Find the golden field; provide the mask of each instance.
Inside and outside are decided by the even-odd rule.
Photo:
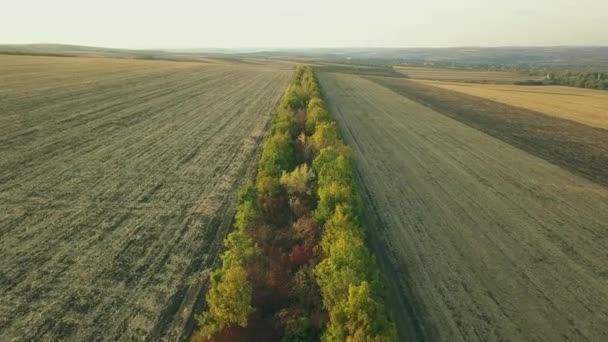
[[[514,106],[520,107],[561,118],[575,121],[592,126],[608,129],[608,92],[599,90],[576,88],[561,86],[530,86],[483,84],[469,84],[453,82],[431,81],[417,81],[425,84],[476,96]]]

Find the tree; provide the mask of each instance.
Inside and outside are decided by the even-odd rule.
[[[317,208],[314,213],[315,217],[318,221],[323,222],[330,216],[338,204],[345,203],[353,204],[355,196],[351,185],[346,182],[335,180],[331,180],[328,182],[324,182],[324,185],[319,184],[318,197],[318,201]]]
[[[388,342],[397,341],[396,327],[389,319],[386,308],[372,297],[369,284],[365,281],[359,284],[349,286],[348,293],[348,299],[341,303],[334,311],[331,316],[326,335],[326,340],[347,341],[367,341]]]
[[[340,143],[320,150],[318,154],[313,161],[313,167],[318,176],[326,166],[333,164],[338,157],[341,157],[348,161],[352,160],[352,150],[347,146],[342,143]]]
[[[338,133],[335,122],[327,123],[329,122],[322,122],[314,128],[314,133],[310,139],[310,144],[313,149],[319,152],[321,149],[337,145],[340,143]]]
[[[215,334],[226,328],[234,325],[246,327],[248,318],[253,311],[251,304],[252,289],[247,279],[247,274],[244,268],[238,264],[234,264],[227,268],[212,272],[211,277],[211,285],[207,296],[208,310],[199,317],[199,321],[201,325],[201,335],[209,339]]]
[[[312,135],[316,132],[316,127],[324,123],[328,123],[330,119],[329,113],[324,108],[319,106],[314,106],[311,110],[309,105],[309,109],[307,113],[306,126],[306,130],[308,134]]]
[[[341,204],[336,207],[334,213],[325,225],[325,231],[321,244],[326,257],[315,268],[314,272],[322,294],[323,302],[329,313],[329,323],[324,337],[325,341],[396,341],[396,330],[380,297],[381,290],[379,274],[372,258],[364,243],[363,231],[357,224],[349,207]]]
[[[294,235],[299,239],[300,239],[305,246],[316,247],[320,239],[320,234],[321,232],[316,220],[309,215],[301,216],[293,225]]]
[[[295,153],[292,139],[287,133],[278,133],[269,136],[264,144],[258,167],[258,176],[265,177],[263,176],[280,177],[282,171],[288,170],[293,164],[295,160]]]
[[[266,218],[275,219],[280,219],[282,209],[288,209],[287,204],[288,197],[281,191],[281,187],[278,178],[274,178],[270,176],[261,176],[258,173],[258,179],[256,183],[257,196],[259,205]]]
[[[281,103],[280,108],[285,109],[297,110],[298,109],[304,108],[308,99],[307,95],[304,89],[303,89],[297,84],[291,84],[287,89]]]
[[[260,216],[255,206],[255,201],[247,200],[237,206],[237,210],[235,216],[235,229],[245,231],[253,226],[258,224],[260,220]]]
[[[307,112],[311,112],[313,110],[318,108],[323,109],[325,109],[325,102],[319,97],[312,97],[307,106]]]
[[[289,195],[295,196],[312,195],[311,183],[315,180],[315,175],[313,170],[309,168],[307,164],[302,164],[297,166],[293,171],[289,172],[284,171],[280,179],[280,184],[285,187]]]
[[[350,156],[350,149],[346,148],[345,149],[341,143],[329,148],[322,149],[318,156],[313,162],[313,166],[317,172],[318,176],[318,202],[314,217],[322,223],[333,214],[332,213],[336,206],[341,203],[348,205],[358,213],[360,205],[359,200],[353,189],[353,185],[352,164]]]
[[[273,121],[271,132],[272,135],[279,134],[284,134],[288,136],[293,136],[296,132],[297,127],[295,118],[290,108],[284,108],[280,107]]]

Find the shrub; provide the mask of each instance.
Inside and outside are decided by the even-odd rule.
[[[544,81],[540,80],[523,80],[521,81],[515,81],[514,84],[517,85],[522,85],[535,86],[539,86],[547,84]]]
[[[248,180],[241,188],[237,196],[237,203],[240,204],[246,202],[255,202],[256,198],[256,193],[255,188],[251,180]]]

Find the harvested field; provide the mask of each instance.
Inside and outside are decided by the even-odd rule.
[[[436,68],[414,67],[404,67],[396,66],[394,69],[412,79],[436,80],[469,82],[506,83],[510,84],[516,81],[531,80],[537,80],[542,79],[542,77],[525,75],[512,72],[500,71],[482,71],[470,70],[448,69]]]
[[[335,64],[325,64],[323,65],[315,66],[316,69],[323,72],[341,73],[374,76],[400,77],[404,77],[402,73],[396,72],[394,68],[387,66],[384,67],[380,66],[363,66],[357,65]]]
[[[367,208],[375,212],[379,225],[372,233],[377,245],[376,252],[390,265],[395,286],[394,303],[401,304],[401,312],[415,312],[413,331],[419,339],[452,341],[493,340],[608,340],[608,255],[604,252],[608,234],[608,192],[606,188],[400,95],[367,79],[353,75],[320,73],[320,81],[331,112],[337,119],[346,141],[352,146]]]
[[[183,339],[191,327],[190,313],[203,297],[207,271],[214,265],[234,213],[236,191],[255,167],[261,140],[266,133],[271,116],[288,82],[291,72],[270,67],[230,66],[130,60],[0,56],[0,252],[0,340],[138,340]]]
[[[608,91],[597,90],[560,86],[529,86],[507,85],[475,84],[467,84],[452,82],[422,81],[422,83],[479,97],[539,112],[601,128],[608,129]]]
[[[377,77],[370,79],[394,91],[450,117],[502,140],[519,148],[603,185],[608,185],[608,130],[594,127],[568,120],[478,97],[402,79]]]

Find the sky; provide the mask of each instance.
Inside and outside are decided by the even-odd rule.
[[[608,45],[608,0],[366,0],[311,0],[301,1],[279,0],[175,0],[169,1],[143,0],[0,0],[0,44],[27,43],[59,43],[136,49],[155,48],[232,48],[277,47],[305,48],[318,47],[440,47],[463,46],[511,46]]]

